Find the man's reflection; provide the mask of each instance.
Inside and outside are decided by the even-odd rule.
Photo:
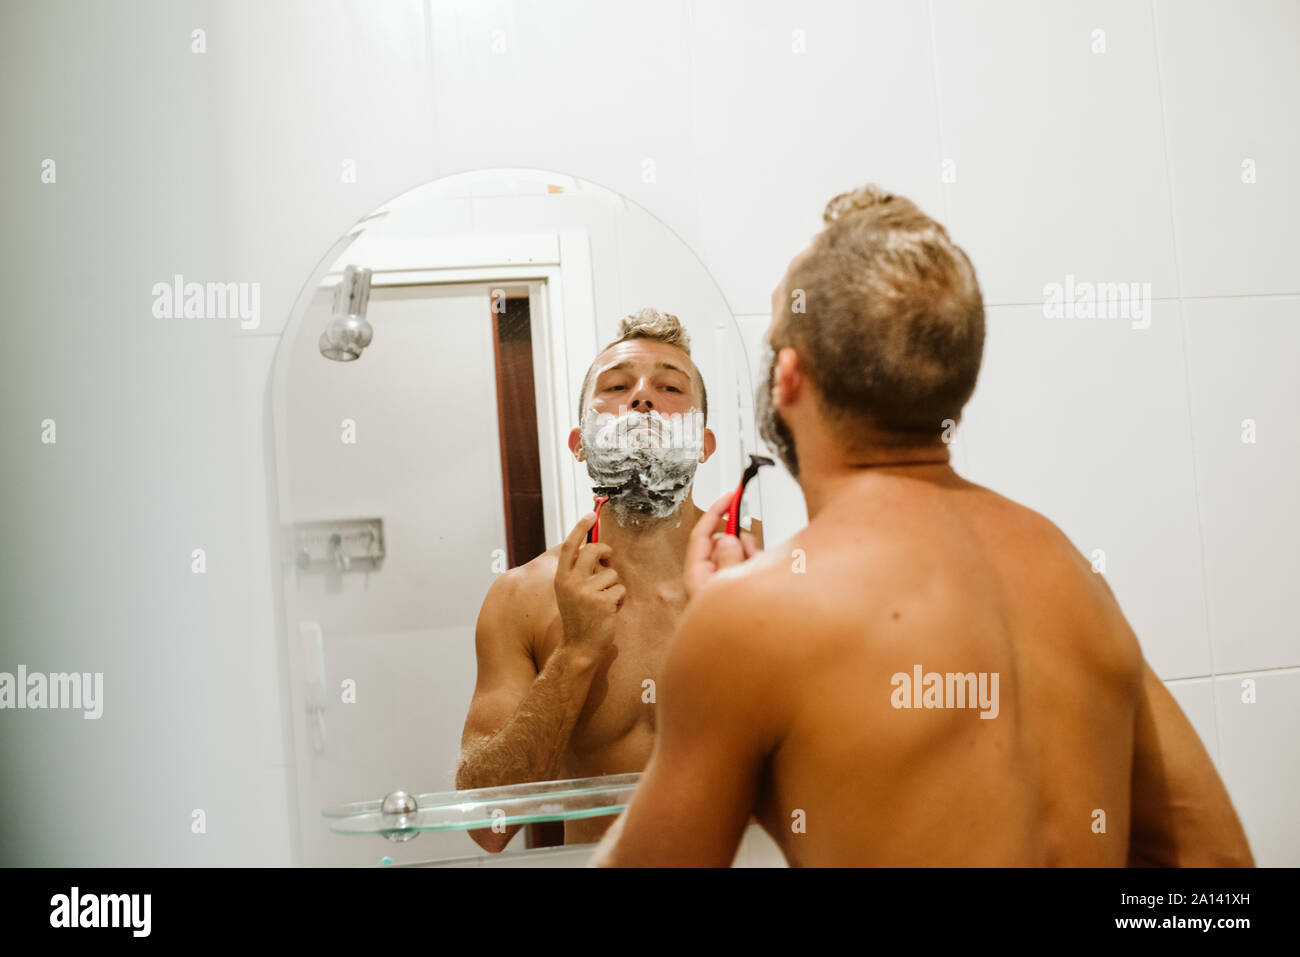
[[[617,488],[600,515],[598,543],[585,541],[595,515],[584,515],[562,544],[503,574],[487,592],[476,626],[477,681],[463,733],[457,789],[642,771],[651,753],[655,724],[653,693],[666,646],[686,601],[682,578],[689,535],[703,513],[689,495],[695,467],[713,454],[717,439],[708,428],[680,429],[680,422],[707,421],[707,397],[702,376],[690,357],[688,336],[676,317],[646,308],[622,320],[615,340],[596,357],[583,382],[578,409],[580,426],[572,430],[567,444],[577,460],[587,463],[593,485]],[[612,816],[565,822],[566,844],[598,841]],[[501,851],[519,827],[497,834],[486,828],[470,834],[489,851]]]

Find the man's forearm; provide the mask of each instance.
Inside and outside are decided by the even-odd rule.
[[[534,781],[552,780],[561,775],[570,736],[585,702],[595,668],[594,661],[562,644],[550,657],[546,665],[505,725],[492,736],[465,749],[456,778],[457,789],[468,789]]]

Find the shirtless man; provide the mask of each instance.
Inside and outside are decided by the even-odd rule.
[[[655,704],[645,702],[643,680],[659,678],[666,644],[686,603],[683,575],[688,536],[704,513],[692,502],[689,485],[672,499],[649,502],[631,492],[614,496],[601,510],[598,544],[584,541],[595,514],[583,516],[562,544],[497,578],[484,600],[476,627],[477,681],[462,737],[462,758],[455,783],[458,789],[642,771],[650,753],[655,729]],[[699,411],[700,426],[707,417],[707,398],[702,377],[689,356],[689,341],[677,318],[647,309],[624,319],[615,341],[596,357],[583,383],[578,417],[587,427],[598,416],[656,413],[667,421]],[[613,820],[608,816],[565,822],[565,844],[597,841]],[[696,432],[700,447],[688,455],[687,477],[715,451],[716,437],[703,427]],[[519,826],[497,833],[488,828],[469,832],[488,851],[502,851]],[[584,441],[593,434],[579,426],[570,432],[569,450],[593,470]],[[760,525],[754,521],[754,543],[761,541]]]
[[[795,866],[1253,865],[1251,852],[1222,782],[1192,727],[1149,665],[1105,581],[1046,518],[955,474],[943,438],[973,391],[982,353],[985,316],[974,270],[943,229],[906,200],[869,186],[831,201],[812,245],[793,260],[773,297],[769,375],[757,398],[761,433],[801,484],[810,524],[784,545],[745,561],[734,541],[712,534],[720,501],[693,532],[687,574],[689,602],[664,664],[656,745],[633,799],[593,856],[600,865],[728,865],[752,813]]]

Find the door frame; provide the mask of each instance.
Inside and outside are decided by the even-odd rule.
[[[590,506],[586,488],[580,484],[569,457],[561,452],[576,415],[577,390],[598,347],[597,328],[589,236],[584,230],[544,234],[371,240],[361,256],[346,251],[333,265],[371,260],[388,264],[372,270],[371,287],[475,283],[543,283],[542,293],[530,289],[530,309],[534,332],[534,378],[539,424],[539,448],[542,473],[545,530],[548,547],[559,543]],[[291,522],[287,470],[277,467],[288,459],[281,425],[286,419],[288,348],[278,348],[272,372],[273,419],[281,525]],[[283,334],[282,344],[294,341],[307,310],[310,294]],[[341,282],[343,268],[329,270],[310,293]]]
[[[589,233],[577,230],[526,235],[396,238],[380,238],[357,230],[337,242],[302,292],[280,337],[267,386],[271,408],[269,427],[276,497],[272,540],[276,545],[278,624],[286,650],[294,743],[297,840],[293,842],[300,866],[309,854],[308,835],[324,825],[305,785],[313,756],[307,706],[314,655],[301,635],[295,597],[297,570],[285,557],[283,535],[296,520],[289,492],[287,424],[288,372],[294,343],[319,289],[339,284],[346,264],[384,263],[372,268],[371,287],[478,283],[529,284],[545,535],[548,548],[559,543],[590,505],[586,489],[579,484],[571,458],[563,452],[577,404],[576,391],[597,349],[597,328]]]

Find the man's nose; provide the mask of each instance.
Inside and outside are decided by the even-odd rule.
[[[652,411],[654,407],[652,396],[648,383],[641,381],[637,386],[633,393],[628,406],[630,410],[642,412]]]

